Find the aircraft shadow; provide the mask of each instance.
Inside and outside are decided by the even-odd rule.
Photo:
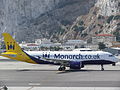
[[[85,69],[79,70],[69,70],[61,71],[55,70],[51,70],[47,69],[49,70],[41,69],[36,69],[38,70],[30,69],[20,69],[22,70],[17,70],[15,71],[21,72],[34,71],[39,71],[37,72],[41,71],[44,72],[48,71],[52,72],[51,71],[57,72],[57,74],[71,73],[74,72],[112,72],[110,71],[115,72],[117,72],[115,71],[120,72],[120,70],[103,70],[105,71],[97,70],[92,70],[88,69],[90,70]]]
[[[50,70],[38,69],[37,70],[31,69],[23,69],[19,70],[15,70],[20,72],[31,71],[59,71],[57,70]]]
[[[69,73],[76,72],[117,72],[115,71],[120,72],[120,70],[103,70],[105,71],[97,70],[88,70],[84,69],[82,70],[70,70],[60,71],[56,74],[59,74]]]
[[[89,70],[66,70],[64,71],[60,71],[56,74],[62,74],[66,73],[79,72],[89,72]]]

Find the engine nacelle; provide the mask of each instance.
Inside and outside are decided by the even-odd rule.
[[[81,64],[83,63],[81,62],[75,61],[71,61],[70,64],[70,69],[81,69],[81,68],[85,66]]]

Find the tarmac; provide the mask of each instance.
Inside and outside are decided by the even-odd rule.
[[[68,67],[66,71],[59,71],[57,70],[59,66],[49,65],[43,65],[31,64],[23,62],[16,61],[7,59],[1,59],[0,62],[0,81],[1,89],[5,84],[8,88],[8,90],[49,90],[47,89],[52,90],[120,90],[120,61],[116,66],[108,65],[104,65],[105,71],[100,71],[100,66],[94,65],[84,66],[86,67],[81,70],[69,70],[69,68]]]

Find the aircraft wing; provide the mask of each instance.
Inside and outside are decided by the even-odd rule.
[[[56,59],[58,60],[55,59],[43,58],[44,59],[47,61],[56,63],[67,64],[65,65],[69,64],[69,60],[63,60],[65,59],[60,60],[62,59]]]

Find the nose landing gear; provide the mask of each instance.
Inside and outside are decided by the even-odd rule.
[[[102,63],[101,66],[101,71],[104,71],[104,68]]]

